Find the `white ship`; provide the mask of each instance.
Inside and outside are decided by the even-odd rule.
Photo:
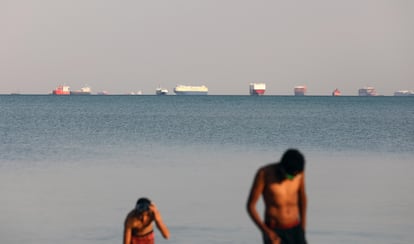
[[[414,91],[410,90],[402,90],[394,92],[394,96],[414,96]]]
[[[177,95],[207,95],[208,93],[208,88],[205,86],[204,85],[200,86],[193,86],[177,85],[174,89],[174,93]]]
[[[358,95],[361,96],[377,96],[377,93],[374,87],[363,87],[365,88],[360,88],[358,91]]]
[[[164,88],[158,87],[156,90],[156,95],[167,95],[168,94],[168,90]]]
[[[266,88],[266,84],[264,83],[250,83],[249,87],[250,95],[264,95]]]

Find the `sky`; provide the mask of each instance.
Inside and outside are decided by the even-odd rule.
[[[266,82],[266,95],[292,95],[294,85],[307,85],[308,95],[330,95],[336,87],[345,95],[357,95],[359,87],[372,86],[382,95],[391,95],[398,90],[414,90],[414,0],[334,0],[290,1],[272,0],[265,1],[235,0],[124,0],[120,1],[100,0],[73,0],[67,1],[45,0],[0,0],[0,95],[18,92],[24,94],[48,94],[60,84],[66,84],[74,91],[88,84],[94,93],[106,90],[109,94],[124,94],[140,91],[144,94],[154,94],[158,86],[169,89],[170,95],[175,85],[207,85],[210,95],[248,95],[250,82]]]

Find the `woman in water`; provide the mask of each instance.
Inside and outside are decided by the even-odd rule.
[[[156,207],[149,199],[145,198],[141,198],[137,201],[135,209],[131,210],[129,214],[127,215],[124,226],[124,244],[154,244],[155,242],[153,228],[153,221],[155,221],[156,226],[160,231],[162,235],[165,239],[169,239],[169,231],[167,227],[164,223],[162,219],[161,215]]]

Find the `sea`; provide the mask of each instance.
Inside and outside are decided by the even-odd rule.
[[[377,243],[414,243],[414,97],[302,96],[162,96],[148,95],[134,96],[120,95],[98,96],[0,95],[0,243],[11,244],[25,243],[38,244],[97,244],[122,243],[124,219],[139,197],[148,197],[155,203],[171,233],[170,240],[164,240],[155,226],[156,243],[182,244],[261,243],[261,234],[247,214],[245,203],[258,167],[278,161],[287,148],[297,148],[306,158],[306,188],[308,201],[306,237],[309,243]],[[262,214],[264,207],[261,199],[256,207]]]

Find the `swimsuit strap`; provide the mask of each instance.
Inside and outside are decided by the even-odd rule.
[[[132,236],[137,237],[144,237],[149,235],[153,233],[153,230],[150,231],[144,234],[137,234],[137,232],[136,228],[133,228],[132,231]]]

